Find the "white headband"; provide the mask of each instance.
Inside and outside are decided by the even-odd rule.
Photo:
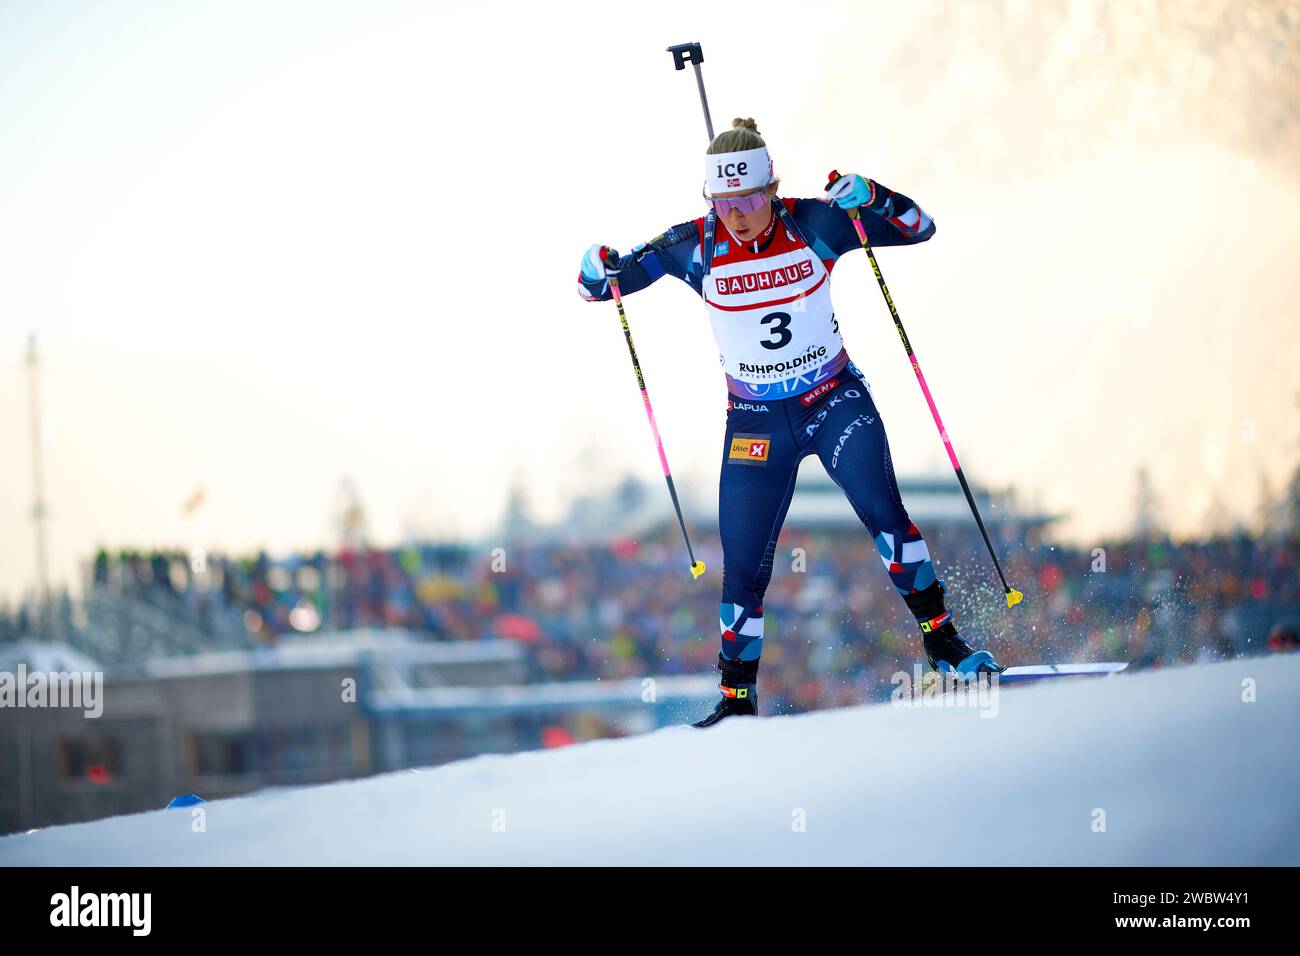
[[[773,181],[772,163],[765,146],[752,149],[705,156],[705,192],[707,196],[715,196],[719,194],[765,187]]]

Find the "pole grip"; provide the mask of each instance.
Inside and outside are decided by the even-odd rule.
[[[703,57],[701,45],[697,42],[672,45],[666,49],[673,55],[676,70],[684,70],[687,63],[703,64]]]
[[[673,45],[666,49],[673,55],[675,69],[679,71],[685,69],[687,62],[693,65],[706,126],[706,130],[711,144],[714,137],[714,131],[701,71],[700,66],[703,62],[702,46],[697,42]]]

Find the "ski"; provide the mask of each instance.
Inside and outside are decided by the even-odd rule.
[[[1028,665],[1009,667],[999,675],[999,683],[1010,683],[1027,682],[1056,677],[1093,677],[1106,676],[1124,671],[1129,666],[1127,662],[1106,662],[1102,663],[1079,663]]]

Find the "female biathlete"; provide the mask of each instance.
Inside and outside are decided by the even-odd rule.
[[[693,726],[708,727],[727,717],[757,714],[757,675],[763,640],[763,598],[771,576],[777,540],[791,500],[799,462],[815,452],[873,538],[889,576],[920,625],[924,649],[933,668],[965,676],[1002,670],[987,651],[974,651],[957,633],[923,538],[901,502],[884,427],[865,378],[847,355],[831,301],[828,277],[838,257],[861,246],[847,210],[857,206],[872,246],[911,244],[927,240],[936,232],[933,220],[908,198],[858,174],[840,177],[823,200],[776,198],[779,180],[753,119],[739,120],[711,141],[705,160],[705,196],[714,207],[706,216],[673,227],[623,257],[605,245],[593,245],[583,257],[579,279],[581,296],[592,302],[610,299],[608,277],[616,274],[621,294],[634,293],[668,273],[686,282],[704,299],[730,394],[720,476],[719,519],[724,565],[720,608],[722,695],[713,712]]]

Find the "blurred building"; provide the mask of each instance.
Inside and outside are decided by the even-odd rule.
[[[524,648],[514,641],[427,642],[399,630],[326,635],[266,648],[155,659],[112,669],[105,674],[102,716],[89,719],[81,709],[44,707],[3,710],[0,734],[0,833],[161,808],[177,794],[195,793],[206,799],[228,797],[271,786],[317,783],[454,760],[482,753],[518,751],[644,731],[681,719],[677,708],[710,700],[716,691],[712,678],[657,679],[651,702],[641,681],[524,684]],[[0,671],[94,671],[97,666],[77,653],[28,642],[0,646]]]
[[[628,475],[608,492],[577,497],[563,520],[537,529],[537,538],[602,541],[620,537],[647,537],[667,527],[676,528],[676,518],[665,486],[659,481],[642,481]],[[803,462],[783,529],[792,532],[860,533],[865,530],[844,494],[814,457]],[[899,491],[910,516],[928,536],[945,530],[975,528],[973,516],[955,475],[950,473],[898,477]],[[972,492],[990,534],[1007,541],[1034,541],[1062,515],[1044,513],[1022,504],[1012,489],[996,491],[972,484]],[[708,485],[711,496],[704,493],[699,484],[680,483],[677,491],[689,529],[712,531],[717,529],[716,489]]]

